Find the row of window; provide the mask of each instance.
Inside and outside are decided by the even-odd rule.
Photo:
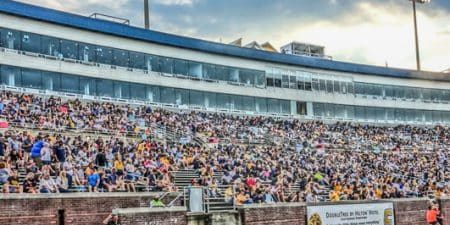
[[[141,69],[164,73],[181,75],[203,79],[234,82],[240,83],[252,86],[265,87],[265,72],[261,71],[223,66],[158,56],[114,48],[88,44],[25,32],[2,28],[0,28],[0,47],[13,49],[53,56],[60,58],[64,58],[118,66],[123,67]]]
[[[320,103],[314,103],[313,106],[314,116],[325,118],[340,119],[367,120],[372,121],[388,121],[407,122],[430,123],[450,123],[450,111],[437,111],[427,110],[407,109],[391,108],[373,107],[355,106]]]
[[[355,83],[355,94],[364,95],[393,98],[398,99],[419,100],[423,101],[446,102],[450,102],[450,90],[434,89],[429,89],[413,87],[398,86],[390,85],[382,85],[362,83]]]
[[[291,108],[290,101],[282,100],[214,93],[165,87],[138,84],[134,83],[92,78],[74,75],[35,70],[9,66],[0,65],[0,78],[2,84],[13,86],[56,91],[88,95],[127,99],[133,99],[159,103],[204,107],[210,108],[249,111],[263,113],[276,113],[291,114]]]

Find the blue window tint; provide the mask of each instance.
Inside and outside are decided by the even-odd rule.
[[[161,72],[160,62],[159,61],[159,57],[151,55],[146,55],[146,66],[148,70],[156,72]]]
[[[164,103],[171,104],[175,104],[175,92],[174,88],[162,87],[160,88],[161,92],[161,102]]]
[[[21,86],[21,69],[17,67],[8,66],[2,65],[1,68],[1,80],[2,84],[8,85],[11,86]]]
[[[173,59],[162,57],[158,57],[158,63],[160,68],[160,72],[166,73],[169,74],[173,74]]]
[[[114,97],[116,98],[129,99],[130,97],[130,87],[129,83],[125,82],[115,81],[114,84]]]
[[[188,74],[188,62],[184,60],[175,59],[173,62],[174,64],[173,69],[173,73],[176,74],[183,75],[187,76]]]
[[[279,113],[281,112],[281,108],[280,105],[279,100],[275,99],[268,99],[267,102],[268,108],[268,112],[273,113]]]
[[[208,108],[215,108],[219,107],[217,105],[217,101],[216,94],[214,93],[206,92],[205,94],[204,92],[205,103],[205,107]]]
[[[142,100],[147,100],[146,95],[147,97],[146,91],[146,87],[145,85],[135,84],[130,84],[130,97],[131,99]]]
[[[199,91],[195,91],[191,90],[190,93],[190,101],[189,99],[190,105],[195,106],[203,107],[205,106],[205,102],[204,93]]]
[[[40,35],[29,33],[22,32],[22,48],[20,48],[24,51],[36,53],[39,53],[41,48],[41,44]]]
[[[254,97],[242,96],[240,100],[240,106],[238,106],[239,111],[240,110],[247,111],[256,111],[255,100],[254,102]]]
[[[79,54],[78,55],[78,59],[84,62],[95,62],[96,60],[96,46],[82,43],[81,42],[78,46],[78,50]]]
[[[81,94],[87,95],[91,95],[93,96],[97,95],[96,86],[96,79],[92,78],[84,77],[80,77],[80,88]]]
[[[175,89],[175,104],[178,105],[189,105],[189,91],[184,89]]]
[[[210,64],[203,64],[203,69],[202,67],[203,73],[203,78],[208,79],[215,79],[215,66]]]
[[[60,43],[59,39],[50,37],[42,36],[41,39],[41,53],[45,55],[50,55],[56,57],[60,57]]]
[[[255,110],[256,112],[265,113],[267,112],[267,100],[264,98],[255,98]]]
[[[97,84],[97,92],[99,96],[111,97],[115,96],[114,95],[113,81],[109,80],[98,79],[96,82]]]
[[[129,67],[129,55],[128,51],[116,49],[114,49],[114,53],[113,60],[114,58],[113,64],[122,67]]]
[[[129,67],[139,69],[146,69],[145,56],[145,54],[136,52],[130,52],[130,58]]]
[[[43,71],[42,74],[43,89],[48,90],[52,90],[59,91],[61,88],[61,76],[59,73],[49,72]]]
[[[30,88],[41,89],[42,87],[42,82],[41,75],[40,71],[36,70],[28,69],[22,69],[22,86],[25,87]]]
[[[97,46],[96,51],[96,59],[98,63],[111,65],[112,64],[113,54],[113,50],[114,49],[105,47],[99,46]]]
[[[160,93],[160,88],[156,86],[148,86],[147,89],[147,97],[148,101],[153,102],[161,102]]]
[[[233,103],[231,102],[230,95],[222,94],[218,94],[220,93],[216,94],[216,107],[220,109],[229,109],[234,108],[234,107]],[[231,106],[233,105],[233,107]]]
[[[202,74],[202,65],[201,63],[193,62],[189,62],[189,73],[188,75],[192,77],[202,78],[203,77]]]
[[[65,40],[61,40],[61,51],[63,58],[74,59],[78,59],[78,43],[73,41]]]
[[[61,77],[61,91],[65,92],[74,93],[80,93],[79,86],[80,88],[79,81],[79,76],[70,75],[66,74],[62,74]]]
[[[239,82],[242,83],[249,85],[254,85],[255,78],[256,74],[252,71],[250,70],[240,69],[239,72]]]
[[[21,39],[20,32],[14,30],[6,29],[1,29],[0,32],[0,46],[6,48],[19,50],[20,48]]]

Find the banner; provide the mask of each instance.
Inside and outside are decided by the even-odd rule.
[[[391,203],[369,203],[367,204],[345,204],[341,205],[337,204],[333,205],[313,206],[308,206],[307,211],[308,225],[395,225],[394,217],[393,204]]]

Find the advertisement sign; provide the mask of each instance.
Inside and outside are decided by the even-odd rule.
[[[338,205],[340,204],[333,205],[311,206],[307,206],[307,213],[308,225],[395,225],[394,217],[393,204],[391,203],[369,203],[367,204],[348,204]]]

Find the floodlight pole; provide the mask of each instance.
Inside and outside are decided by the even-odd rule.
[[[414,21],[415,37],[415,42],[416,54],[416,58],[417,70],[420,71],[421,69],[419,46],[418,33],[417,21],[416,8],[416,0],[412,0],[413,10]]]
[[[150,18],[149,11],[149,0],[144,0],[144,9],[145,29],[150,29],[150,20],[149,16]]]

